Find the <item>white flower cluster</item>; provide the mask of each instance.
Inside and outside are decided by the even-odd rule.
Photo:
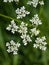
[[[33,1],[28,1],[27,4],[32,5],[30,4],[34,5],[32,6],[36,8],[39,2],[40,5],[44,5],[44,1],[42,0],[43,1],[35,0],[31,0]]]
[[[30,29],[29,30],[31,34],[30,36],[28,33],[28,27],[27,29],[28,24],[26,24],[23,22],[21,22],[20,26],[17,26],[15,22],[13,21],[15,20],[12,20],[10,25],[5,29],[9,31],[10,31],[14,34],[16,32],[20,33],[21,34],[20,38],[21,36],[22,41],[25,46],[29,43],[32,42],[31,36],[32,38],[34,34],[35,36],[39,35],[40,31],[38,30],[37,30],[36,26]],[[45,42],[46,38],[45,37],[39,38],[41,37],[36,37],[38,38],[34,41],[36,42],[33,46],[33,47],[38,48],[38,47],[43,50],[46,50],[46,46],[44,46],[48,43]],[[32,26],[33,24],[37,25],[37,26],[42,24],[41,20],[39,20],[39,18],[37,14],[35,15],[34,16],[32,20],[29,20],[32,22]]]
[[[46,39],[44,35],[42,38],[39,37],[36,39],[33,47],[37,48],[41,48],[40,49],[45,51],[47,47],[46,46],[47,43],[45,41]]]
[[[35,28],[34,28],[32,29],[31,30],[31,38],[34,34],[36,36],[41,32]]]
[[[32,41],[29,35],[25,34],[22,34],[21,37],[23,40],[24,45],[27,45],[29,41],[30,43]]]
[[[35,14],[34,17],[33,16],[31,20],[30,18],[30,22],[33,24],[31,25],[36,25],[37,26],[42,24],[41,20],[39,18],[38,14]]]
[[[8,47],[7,52],[10,53],[12,52],[13,54],[17,54],[18,48],[19,46],[20,48],[20,43],[17,42],[16,44],[12,39],[11,41],[6,43],[6,47]]]
[[[18,32],[22,34],[26,34],[27,32],[27,24],[26,24],[23,22],[22,21],[19,27],[19,31]]]
[[[18,27],[19,28],[14,21],[13,19],[11,22],[11,24],[9,24],[9,26],[5,29],[12,32],[13,34],[18,31]]]
[[[44,1],[42,0],[43,1],[39,1],[40,6],[41,5],[44,5]]]
[[[27,24],[26,24],[23,22],[22,21],[19,27],[18,27],[14,21],[13,19],[11,22],[11,26],[10,24],[6,29],[6,30],[10,31],[14,34],[16,32],[20,33],[22,35],[20,36],[23,40],[24,45],[27,45],[27,42],[31,42],[31,39],[29,35],[27,35],[27,31],[28,33],[27,28]]]
[[[29,25],[23,22],[21,22],[21,24],[18,27],[14,21],[14,20],[11,21],[11,24],[9,24],[9,26],[5,29],[12,32],[11,33],[13,33],[13,34],[17,32],[17,33],[20,33],[20,37],[22,39],[22,43],[26,46],[28,43],[32,42],[32,38],[33,36],[38,36],[40,32],[40,30],[37,29],[37,26],[42,24],[41,20],[39,18],[38,14],[36,14],[32,17],[32,19],[29,20],[31,22],[32,25],[32,28],[31,29],[28,29],[27,25],[28,26]],[[34,44],[33,44],[33,47],[41,49],[41,50],[46,50],[46,44],[48,44],[46,43],[46,39],[45,36],[42,37],[40,38],[40,37],[37,37]],[[9,48],[7,50],[10,53],[11,51],[13,54],[17,54],[17,51],[18,51],[18,47],[20,47],[20,43],[17,42],[16,44],[12,39],[11,41],[6,43],[6,45]],[[23,6],[21,8],[17,8],[15,12],[16,12],[17,15],[17,19],[21,19],[27,15],[29,15],[30,13],[30,12],[25,10],[25,7]],[[32,0],[32,1],[28,1],[27,4],[31,5],[32,3],[33,7],[35,7],[36,8],[39,3],[40,5],[44,5],[44,1],[43,0],[42,1],[39,1],[39,0]],[[4,0],[4,2],[7,2],[8,1],[8,2],[13,2],[13,1],[18,2],[19,0]],[[30,30],[28,31],[28,30]]]
[[[32,16],[32,20],[31,18],[30,20],[33,26],[34,24],[35,26],[35,27],[31,29],[31,38],[34,34],[35,36],[39,35],[40,31],[36,29],[36,26],[43,24],[42,23],[40,19],[39,18],[38,14],[35,14],[33,18]],[[34,42],[33,47],[38,48],[40,48],[42,50],[46,50],[46,45],[47,43],[45,41],[46,39],[44,35],[42,38],[38,37],[37,38],[35,41],[35,44]]]
[[[16,1],[14,2],[19,2],[19,0],[2,0],[5,2],[11,2]]]
[[[18,7],[16,11],[17,17],[17,19],[20,19],[21,17],[21,19],[27,15],[31,13],[27,11],[26,11],[24,6],[23,6],[19,9]]]
[[[19,28],[20,28],[18,32],[22,34],[20,37],[23,39],[24,46],[25,45],[29,44],[27,43],[32,41],[31,40],[31,39],[29,35],[27,35],[28,29],[27,28],[27,24],[26,24],[23,22],[22,22]]]

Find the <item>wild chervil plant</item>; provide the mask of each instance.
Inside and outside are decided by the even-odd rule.
[[[20,26],[16,25],[16,24],[13,19],[11,22],[11,24],[9,24],[9,26],[5,29],[12,32],[13,34],[17,32],[21,34],[21,36],[20,36],[22,40],[23,44],[24,42],[25,47],[28,43],[29,41],[29,43],[33,41],[32,40],[31,37],[35,36],[33,35],[38,36],[39,34],[40,31],[36,29],[37,26],[42,24],[41,20],[39,18],[38,14],[35,14],[33,18],[32,16],[32,20],[31,18],[30,20],[32,27],[29,31],[28,33],[28,29],[27,26],[29,25],[23,22],[21,22]],[[46,46],[47,43],[44,41],[46,40],[45,36],[41,38],[40,37],[38,38],[37,36],[37,40],[35,40],[35,44],[33,44],[34,49],[35,48],[38,48],[45,51],[47,47]],[[26,16],[27,13],[27,15],[31,13],[27,11],[26,11],[24,6],[23,6],[19,9],[18,7],[16,11],[17,17],[17,19],[20,19],[21,17],[21,19]],[[43,1],[33,0],[31,1],[30,1],[26,4],[33,4],[33,7],[37,7],[38,2],[39,2],[41,6],[44,2]],[[15,53],[12,53],[15,54],[16,53],[17,55],[17,52],[15,52],[15,47],[14,46],[10,47],[8,44],[9,48],[8,46],[8,52],[13,52],[9,50],[13,49]],[[13,41],[12,44],[14,44]],[[28,34],[31,33],[30,35]],[[33,28],[33,26],[34,26],[34,27]],[[7,43],[6,42],[6,44],[7,44]],[[18,45],[19,45],[19,44],[18,43]],[[17,48],[16,49],[17,51]]]
[[[17,33],[20,33],[22,35],[20,36],[22,40],[22,41],[24,44],[26,46],[28,43],[32,42],[32,40],[31,37],[33,37],[34,35],[37,36],[37,39],[35,40],[35,44],[33,44],[33,46],[34,48],[38,48],[45,51],[46,49],[47,48],[46,45],[47,43],[45,41],[46,40],[45,36],[42,37],[42,38],[38,37],[39,33],[41,31],[36,29],[36,28],[38,25],[41,25],[42,23],[41,20],[39,18],[38,14],[35,14],[34,17],[32,17],[32,19],[30,19],[30,21],[32,25],[32,28],[29,31],[32,34],[29,35],[29,33],[28,33],[28,28],[27,28],[28,24],[25,24],[24,22],[21,22],[20,26],[16,25],[16,23],[14,22],[14,20],[11,21],[11,24],[9,24],[9,26],[5,29],[12,32],[11,33],[13,33],[13,34],[17,32]],[[17,19],[20,19],[21,18],[22,19],[23,17],[26,17],[26,15],[27,15],[31,13],[28,11],[25,10],[25,7],[23,6],[20,9],[18,8],[16,9],[16,11],[15,11],[17,15]],[[11,42],[9,43],[8,44],[6,43],[6,46],[8,46],[8,50],[7,50],[10,53],[10,52],[13,52],[13,54],[17,54],[17,45],[19,46],[19,44],[15,45],[14,41]],[[28,3],[29,5],[33,4],[33,7],[35,7],[36,8],[39,2],[40,5],[44,5],[44,1],[42,0],[42,1],[39,1],[39,0],[32,0],[32,1],[29,1],[26,3],[26,6]],[[13,2],[13,0],[4,0],[4,2],[10,1],[9,2]],[[15,2],[19,0],[14,0]],[[11,45],[10,44],[11,43]],[[12,45],[12,44],[14,44]],[[34,27],[33,27],[34,26]],[[11,46],[12,45],[12,46]],[[14,46],[13,46],[14,45]]]
[[[10,21],[8,21],[8,24],[5,25],[4,29],[5,28],[4,31],[6,30],[6,34],[8,34],[10,36],[11,35],[11,38],[8,38],[9,40],[6,39],[6,41],[5,41],[6,52],[9,53],[9,56],[11,54],[11,55],[14,55],[14,56],[20,54],[21,55],[22,54],[23,55],[25,53],[25,54],[27,54],[27,52],[29,52],[30,51],[30,48],[33,48],[35,50],[31,52],[35,52],[35,51],[38,52],[38,50],[41,51],[41,54],[42,52],[46,52],[47,51],[47,41],[46,41],[46,36],[45,33],[44,34],[42,33],[43,31],[40,30],[41,28],[40,27],[42,27],[43,24],[43,20],[41,19],[45,17],[43,15],[42,18],[40,18],[41,12],[43,10],[42,7],[44,7],[45,6],[45,3],[44,3],[45,1],[44,0],[24,0],[25,4],[23,2],[22,5],[21,5],[20,1],[21,2],[21,0],[3,0],[3,2],[6,5],[8,4],[12,6],[13,5],[13,7],[11,8],[9,7],[9,9],[12,9],[13,8],[13,10],[11,11],[11,12],[8,12],[9,14],[12,13],[12,11],[14,12],[13,15],[17,16],[14,18],[14,17],[12,18],[12,17],[9,17],[5,15],[2,15],[0,14],[0,16],[10,19]],[[23,53],[23,51],[21,50],[21,46],[23,50],[25,48],[25,49],[29,47],[28,51],[26,50],[24,51],[24,53]],[[36,11],[37,8],[40,9],[41,8],[40,13],[38,13],[39,11],[38,12]],[[30,60],[27,60],[29,61],[32,60],[31,56],[32,54],[30,54],[29,58]],[[30,65],[28,64],[29,62],[27,64],[27,61],[25,62],[24,65]],[[32,15],[32,11],[34,11],[33,13],[35,13]],[[31,8],[31,10],[27,8]],[[16,8],[13,8],[13,7],[16,7]],[[47,63],[44,64],[47,65]],[[16,64],[13,64],[13,65],[16,65]],[[16,38],[17,40],[14,39]],[[21,65],[22,63],[19,64]],[[31,65],[33,65],[32,63]],[[8,5],[7,8],[8,8]],[[45,62],[46,60],[44,61]],[[36,65],[36,64],[33,64]],[[43,65],[43,64],[40,64]],[[32,9],[34,9],[32,10]],[[19,35],[17,36],[17,35]],[[30,46],[32,46],[30,47]],[[7,65],[9,65],[7,64]],[[37,64],[37,65],[39,65]],[[19,5],[20,4],[20,5]],[[21,5],[21,6],[20,5]],[[43,26],[44,27],[44,26]],[[20,39],[20,40],[19,40]],[[5,51],[5,50],[4,50]],[[28,53],[29,54],[29,53]],[[38,55],[38,54],[37,54]],[[26,57],[26,56],[25,56]],[[36,60],[35,60],[36,61]],[[23,61],[22,61],[23,62]],[[32,62],[32,61],[31,61]],[[26,64],[25,63],[26,63]],[[3,64],[4,65],[4,64]]]

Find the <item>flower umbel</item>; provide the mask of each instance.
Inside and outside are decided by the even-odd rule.
[[[45,36],[41,37],[42,38],[38,37],[35,41],[34,45],[32,46],[35,48],[40,48],[40,49],[45,51],[46,49],[46,44],[48,44],[44,41],[46,40]]]
[[[42,0],[43,1],[39,1],[40,6],[41,5],[44,5],[44,1]]]
[[[30,5],[32,4],[34,8],[35,7],[36,8],[38,4],[43,5],[44,5],[44,1],[42,0],[43,1],[35,0],[31,0],[33,1],[28,1],[27,4]]]
[[[22,34],[21,37],[23,40],[24,45],[27,45],[29,41],[30,43],[32,41],[29,35],[25,34]]]
[[[23,41],[24,45],[27,45],[29,41],[30,42],[31,42],[31,38],[30,37],[27,33],[28,33],[28,29],[27,26],[28,24],[23,23],[25,22],[21,22],[18,32],[22,34],[21,35],[20,37],[22,38],[22,43]]]
[[[6,45],[7,49],[8,47],[7,52],[10,53],[12,52],[13,54],[17,54],[18,48],[19,46],[20,48],[20,43],[17,42],[16,44],[12,39],[11,41],[6,43]]]
[[[17,17],[17,19],[20,19],[21,17],[21,19],[27,15],[31,13],[27,11],[26,11],[24,6],[23,6],[19,9],[18,7],[16,11]]]
[[[32,28],[34,29],[31,29],[31,38],[34,34],[36,36],[41,32],[38,30],[35,29],[37,28]]]
[[[29,30],[31,34],[31,36],[28,31],[28,27],[27,26],[29,25],[23,22],[22,21],[19,27],[18,27],[14,21],[15,20],[12,20],[10,25],[6,28],[7,30],[12,32],[14,35],[15,32],[20,33],[20,36],[24,45],[26,46],[28,43],[32,42],[32,41],[31,37],[36,36],[38,36],[40,32],[40,31],[36,29],[36,26],[40,25],[42,24],[41,19],[40,21],[37,13],[35,16],[34,14],[34,18],[33,16],[32,20],[30,20],[32,23],[32,25],[35,25],[35,27],[34,27],[30,29]],[[38,37],[37,38],[35,41],[35,44],[33,45],[35,48],[39,48],[38,47],[42,50],[46,50],[46,45],[47,43],[45,41],[46,39],[44,35],[42,38]],[[10,45],[9,42],[8,45]],[[11,49],[10,46],[9,48]],[[8,51],[10,51],[9,49]],[[6,46],[7,46],[7,45],[6,44]]]
[[[26,34],[28,29],[27,28],[27,24],[26,24],[23,22],[21,22],[18,32],[22,34]]]
[[[42,24],[41,20],[39,18],[38,14],[35,14],[34,17],[33,16],[31,20],[30,18],[30,22],[33,24],[31,25],[36,25],[37,26]]]
[[[6,28],[6,30],[11,31],[13,34],[18,31],[18,27],[14,21],[15,20],[12,20],[10,25]]]
[[[40,0],[31,0],[33,1],[28,1],[27,4],[32,5],[30,4],[34,5],[32,6],[36,8],[38,4],[38,1]]]

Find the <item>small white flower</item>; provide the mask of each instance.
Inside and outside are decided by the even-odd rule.
[[[5,2],[7,2],[7,0],[2,0]]]
[[[12,39],[11,41],[6,43],[6,45],[7,49],[8,47],[7,52],[10,53],[12,52],[13,54],[17,54],[18,48],[19,46],[20,48],[20,43],[17,42],[16,44]]]
[[[29,41],[30,43],[32,41],[29,35],[25,34],[22,34],[21,37],[23,40],[24,45],[27,45]]]
[[[10,46],[9,41],[8,43],[7,41],[6,46]]]
[[[44,51],[48,48],[44,46],[43,46],[42,45],[40,49],[44,50]]]
[[[33,24],[31,25],[36,25],[37,26],[42,24],[41,20],[39,18],[38,14],[35,14],[34,17],[33,16],[31,20],[30,18],[30,22]]]
[[[19,28],[14,21],[15,20],[12,20],[10,25],[6,28],[6,30],[11,31],[13,34],[18,31],[18,27]]]
[[[13,55],[16,55],[17,53],[17,51],[15,51],[14,50]]]
[[[36,48],[40,48],[40,49],[45,51],[46,50],[46,46],[47,44],[45,40],[46,40],[45,36],[44,36],[41,38],[39,37],[36,39],[34,45],[32,46]]]
[[[33,7],[35,7],[36,8],[38,4],[39,0],[31,0],[33,1],[28,1],[27,4],[31,5],[32,3]]]
[[[19,0],[2,0],[5,2],[11,2],[16,1],[14,2],[19,2]]]
[[[14,0],[15,2],[19,2],[19,0]]]
[[[40,6],[41,5],[44,5],[44,1],[42,0],[43,1],[39,1]]]
[[[39,0],[32,0],[33,6],[34,7],[36,8],[38,4]]]
[[[35,0],[30,0],[32,1],[28,1],[27,4],[32,5],[30,4],[34,5],[32,6],[36,8],[38,4],[43,5],[44,5],[44,1],[42,0],[43,1]]]
[[[25,46],[28,44],[26,40],[27,39],[23,39],[23,42]]]
[[[18,32],[22,34],[28,33],[27,32],[27,24],[26,24],[23,22],[21,22]]]
[[[31,5],[32,3],[32,1],[28,1],[27,4]]]
[[[16,45],[18,47],[20,47],[20,43],[18,41]]]
[[[35,29],[37,28],[32,28],[34,29],[31,29],[31,38],[34,34],[36,36],[41,32],[38,30]]]
[[[19,9],[18,7],[16,11],[17,17],[17,19],[20,19],[21,17],[21,19],[27,15],[31,13],[27,11],[26,11],[24,6],[23,6]]]
[[[42,38],[42,41],[46,40],[46,37],[44,35]]]
[[[34,43],[33,47],[36,48],[38,48],[39,45]]]

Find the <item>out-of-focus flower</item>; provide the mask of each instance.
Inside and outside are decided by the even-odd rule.
[[[35,7],[36,8],[38,4],[43,5],[44,5],[44,1],[34,0],[30,0],[32,1],[28,1],[27,4],[30,5],[32,4],[34,8]]]
[[[44,1],[39,1],[40,6],[41,5],[44,5]]]
[[[2,0],[5,2],[11,2],[16,1],[14,2],[19,2],[19,0]]]
[[[35,29],[37,28],[32,28],[34,29],[31,29],[31,38],[34,34],[36,36],[41,32],[38,30]]]

